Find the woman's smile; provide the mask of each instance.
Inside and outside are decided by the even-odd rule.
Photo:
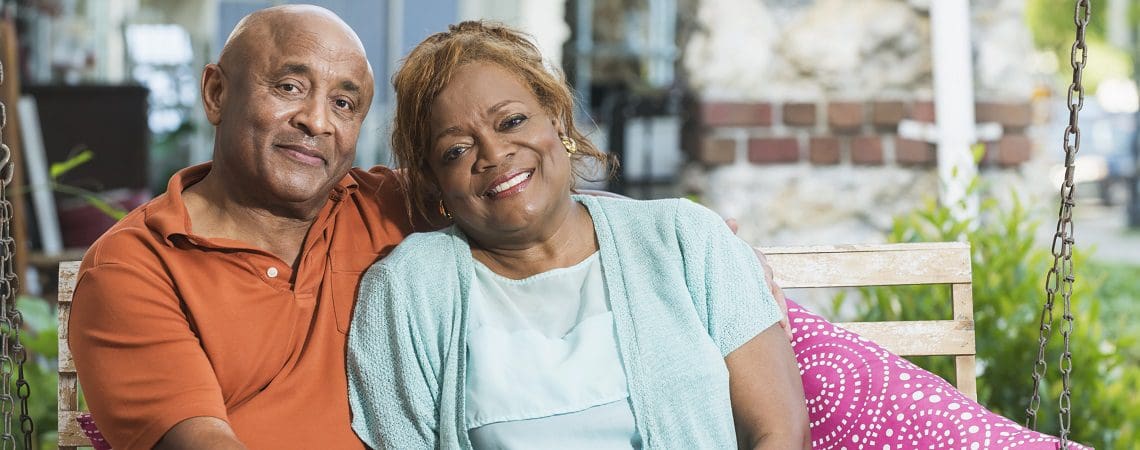
[[[495,179],[491,184],[492,187],[484,191],[482,195],[485,198],[494,200],[509,197],[519,193],[526,189],[533,174],[533,169],[519,172],[509,173]]]

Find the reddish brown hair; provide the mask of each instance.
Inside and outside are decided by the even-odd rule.
[[[598,150],[576,127],[574,121],[574,97],[561,72],[544,65],[540,52],[525,34],[504,25],[478,21],[465,21],[449,26],[448,30],[428,37],[413,49],[392,79],[397,103],[391,140],[391,144],[398,166],[406,171],[409,187],[406,191],[411,205],[429,219],[436,215],[425,208],[434,198],[428,176],[429,168],[426,157],[431,148],[431,106],[459,67],[474,62],[487,62],[499,65],[527,84],[544,109],[564,126],[567,135],[576,141],[578,150],[572,157],[575,178],[586,176],[590,167],[583,162],[588,159],[599,163],[604,173],[611,175],[616,163],[610,156]]]

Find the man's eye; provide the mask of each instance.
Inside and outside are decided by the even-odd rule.
[[[500,129],[507,130],[515,128],[523,124],[528,118],[524,115],[520,114],[516,114],[508,117],[500,124]]]
[[[299,87],[293,84],[289,83],[284,83],[277,86],[283,91],[291,93],[299,91]]]
[[[335,104],[338,108],[347,109],[352,109],[352,105],[349,101],[342,99],[336,99]]]

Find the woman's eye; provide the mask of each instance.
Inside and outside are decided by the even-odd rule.
[[[504,120],[500,125],[500,129],[507,130],[515,128],[519,126],[524,123],[528,118],[524,115],[520,114],[516,114],[509,117]]]
[[[462,156],[465,151],[466,151],[466,147],[462,146],[455,146],[448,149],[444,152],[443,159],[446,161],[452,161],[457,159]]]

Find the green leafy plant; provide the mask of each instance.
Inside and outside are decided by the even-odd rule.
[[[892,242],[924,242],[969,240],[972,251],[975,327],[977,347],[979,402],[997,413],[1022,422],[1032,387],[1032,372],[1037,356],[1041,307],[1045,298],[1046,275],[1054,260],[1050,249],[1037,246],[1034,230],[1042,224],[1013,194],[1005,207],[992,197],[981,201],[978,221],[956,218],[949,209],[930,199],[917,209],[895,218],[888,239]],[[1070,340],[1072,355],[1072,439],[1099,448],[1127,448],[1140,441],[1140,398],[1134,395],[1140,387],[1140,372],[1135,370],[1137,362],[1116,349],[1133,349],[1138,340],[1138,332],[1128,329],[1114,329],[1110,337],[1101,320],[1100,302],[1097,295],[1106,277],[1088,264],[1087,254],[1078,247],[1072,256],[1077,278],[1072,295],[1072,308],[1075,324]],[[838,310],[853,309],[858,320],[918,320],[951,317],[949,289],[917,286],[863,289],[858,296],[838,296],[832,305]],[[1055,435],[1060,430],[1056,403],[1062,389],[1058,364],[1062,339],[1060,334],[1063,303],[1058,294],[1053,316],[1056,320],[1046,359],[1049,372],[1040,389],[1043,406],[1038,414],[1038,430]],[[953,362],[948,358],[916,358],[915,363],[949,380],[954,380]],[[979,186],[975,180],[970,190],[977,193]]]
[[[121,220],[128,212],[111,204],[95,193],[87,190],[59,182],[60,177],[94,158],[94,153],[89,148],[76,153],[64,161],[52,164],[49,171],[53,190],[82,198],[89,204],[115,220]]]
[[[128,212],[108,202],[97,193],[61,182],[60,179],[69,172],[94,158],[94,152],[88,149],[84,149],[75,153],[66,160],[54,163],[49,167],[50,186],[43,186],[39,185],[24,188],[49,188],[57,192],[81,198],[89,204],[115,220],[121,220]]]

